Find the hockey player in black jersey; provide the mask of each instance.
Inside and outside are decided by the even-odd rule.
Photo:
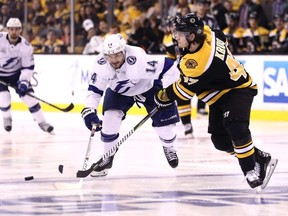
[[[202,20],[194,12],[175,19],[176,29],[172,36],[177,40],[179,49],[184,49],[181,56],[178,67],[182,70],[179,80],[166,88],[159,91],[155,96],[155,100],[159,108],[164,107],[178,98],[185,100],[189,100],[195,95],[209,105],[209,122],[208,131],[211,135],[211,139],[216,149],[226,152],[237,157],[242,171],[247,181],[251,188],[265,188],[277,164],[277,159],[271,159],[271,155],[260,150],[254,146],[249,127],[251,106],[255,95],[257,94],[257,86],[253,81],[252,77],[248,74],[242,64],[237,61],[233,56],[228,47],[225,35],[220,30],[211,30],[209,26],[204,25]]]

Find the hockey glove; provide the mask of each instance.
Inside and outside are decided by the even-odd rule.
[[[94,124],[99,125],[96,127],[96,131],[100,131],[102,128],[102,121],[100,121],[98,117],[95,109],[89,108],[85,108],[81,111],[81,115],[87,128],[91,131],[92,129],[92,125]]]
[[[174,102],[170,100],[167,96],[166,91],[165,89],[160,89],[162,90],[158,91],[154,97],[154,100],[158,109],[164,109],[171,105]]]
[[[26,95],[29,84],[29,82],[27,81],[18,81],[18,88],[16,89],[16,93],[21,97],[25,96]]]

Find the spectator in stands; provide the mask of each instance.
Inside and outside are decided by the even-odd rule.
[[[86,37],[87,42],[83,50],[82,54],[99,54],[102,50],[103,43],[104,37],[96,34],[96,29],[92,20],[90,19],[86,19],[83,23],[83,27],[87,33],[87,39]]]
[[[205,25],[207,25],[212,29],[219,29],[219,27],[218,23],[216,19],[213,15],[209,14],[209,7],[210,1],[206,0],[196,0],[196,8],[195,6],[196,11],[195,11],[198,17],[199,17],[203,20]]]
[[[286,11],[284,10],[287,10],[288,4],[287,6],[288,2],[288,1],[284,0],[276,0],[273,2],[272,9],[272,16],[274,19],[274,17],[279,15],[283,16],[284,19],[284,15]]]
[[[282,53],[288,54],[288,35],[287,33],[286,36],[283,52]],[[287,12],[284,17],[284,27],[286,31],[286,34],[288,31],[288,12]]]
[[[185,8],[189,8],[189,11],[195,11],[195,5],[191,4],[188,0],[178,0],[178,3],[174,5],[171,5],[169,8],[168,12],[168,16],[172,17],[176,17],[175,16],[180,14],[182,9]]]
[[[119,23],[114,23],[116,24],[112,24],[109,28],[109,31],[106,36],[109,34],[115,34],[120,33],[126,42],[127,40],[127,36],[125,32],[121,31]]]
[[[62,40],[58,38],[57,33],[55,30],[56,29],[49,29],[47,33],[47,40],[45,41],[43,53],[48,54],[66,54],[68,53],[67,48],[64,44]]]
[[[45,20],[45,14],[44,10],[41,5],[39,0],[33,0],[31,6],[32,7],[28,7],[28,13],[27,18],[29,23],[30,23],[34,22],[32,21],[36,19],[41,19]]]
[[[274,15],[274,23],[275,27],[274,29],[270,31],[269,35],[270,49],[272,53],[278,54],[283,53],[283,52],[285,49],[286,44],[285,44],[288,33],[284,27],[284,17],[282,14],[276,15],[278,14]]]
[[[11,16],[10,9],[7,4],[3,4],[1,7],[0,20],[0,24],[4,26],[6,26],[6,24],[8,20]]]
[[[229,42],[228,45],[229,48],[232,53],[239,54],[243,53],[243,47],[244,43],[243,38],[243,34],[245,30],[245,29],[239,26],[239,17],[238,13],[230,13],[229,18],[228,27],[223,30],[223,32],[226,36]]]
[[[255,11],[251,13],[250,13],[248,22],[250,27],[246,29],[245,30],[243,35],[244,39],[244,48],[246,53],[250,54],[255,53],[253,54],[260,53],[264,53],[268,51],[269,43],[269,37],[268,39],[269,34],[269,30],[261,26],[259,26],[258,21],[258,15]]]
[[[99,23],[99,16],[98,18],[96,11],[95,13],[95,8],[93,4],[89,2],[87,2],[85,8],[85,19],[89,19],[93,21],[91,22],[95,23],[93,24],[97,26]]]
[[[56,23],[60,23],[63,21],[61,20],[69,19],[70,15],[70,13],[66,6],[66,1],[64,0],[56,0],[55,5],[56,9],[54,15],[54,16]]]
[[[23,0],[15,0],[17,1],[12,1],[10,5],[10,8],[13,8],[13,10],[11,10],[11,17],[16,17],[23,21],[24,21],[24,13]]]
[[[242,0],[242,3],[239,9],[240,20],[239,21],[239,26],[246,29],[250,26],[248,24],[249,16],[252,12],[256,12],[258,15],[258,25],[267,28],[269,28],[269,23],[267,17],[264,12],[262,6],[259,4],[254,3],[252,0]]]
[[[142,23],[140,18],[135,18],[137,19],[132,20],[132,23],[131,28],[126,31],[127,37],[127,43],[128,45],[139,46],[141,47],[142,45],[141,41],[143,40],[144,34],[144,30],[142,26]]]
[[[105,20],[100,20],[99,22],[97,35],[99,35],[104,38],[109,31],[109,27],[107,21]]]
[[[222,30],[227,27],[226,16],[225,16],[227,12],[226,9],[223,4],[220,0],[211,0],[210,10],[212,15],[214,16],[217,21],[218,24],[220,29]]]

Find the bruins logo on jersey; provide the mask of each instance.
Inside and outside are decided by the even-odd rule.
[[[188,59],[185,63],[186,68],[189,69],[195,69],[196,67],[197,65],[198,67],[198,63],[193,59]]]

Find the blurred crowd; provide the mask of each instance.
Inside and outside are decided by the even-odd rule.
[[[74,37],[73,50],[71,46],[71,0],[27,0],[27,16],[25,17],[24,0],[0,0],[0,31],[4,31],[7,20],[11,17],[18,17],[23,23],[27,19],[27,24],[23,29],[22,35],[29,41],[34,48],[34,53],[55,54],[65,54],[69,53],[86,54],[96,54],[100,52],[103,39],[107,34],[116,33],[121,33],[126,40],[128,44],[142,47],[149,53],[154,54],[165,53],[167,48],[165,44],[165,35],[171,34],[167,28],[167,21],[178,15],[184,15],[191,12],[196,12],[199,17],[203,19],[205,23],[211,27],[220,29],[226,34],[230,44],[231,51],[235,54],[288,54],[288,0],[165,0],[160,1],[150,0],[114,0],[113,13],[108,12],[109,0],[75,0],[74,13]],[[112,14],[114,20],[112,24],[107,21]],[[167,10],[163,11],[163,1]]]

